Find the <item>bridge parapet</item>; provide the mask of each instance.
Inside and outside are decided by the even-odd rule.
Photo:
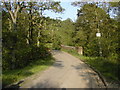
[[[69,46],[65,45],[61,45],[61,48],[69,50],[75,50],[79,53],[77,54],[83,55],[83,47],[79,46],[80,47]]]

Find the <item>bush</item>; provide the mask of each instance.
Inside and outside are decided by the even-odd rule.
[[[10,54],[11,50],[7,49],[4,49],[3,52],[3,70],[7,70],[12,69],[12,66],[11,64],[14,64],[14,68],[13,69],[18,68],[22,68],[26,66],[27,65],[29,65],[29,63],[34,62],[34,61],[39,59],[43,59],[47,57],[51,57],[51,54],[49,53],[47,48],[41,45],[40,47],[34,46],[27,46],[24,48],[15,49],[14,51],[15,55],[15,61],[12,60],[12,56],[13,57],[11,53]]]
[[[58,50],[62,49],[61,48],[61,44],[59,40],[55,40],[53,43],[53,49]]]
[[[40,47],[33,46],[32,49],[32,53],[31,51],[33,58],[34,60],[35,58],[35,60],[39,58],[43,59],[47,57],[47,56],[51,56],[52,55],[48,52],[48,48],[44,47],[46,46],[41,45]]]
[[[61,46],[59,44],[55,43],[53,45],[53,49],[58,50],[62,49],[61,48]]]

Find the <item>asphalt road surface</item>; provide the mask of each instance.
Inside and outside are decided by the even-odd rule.
[[[30,77],[26,79],[24,79],[26,80],[22,83],[21,88],[103,88],[104,86],[104,85],[98,75],[90,68],[83,62],[77,58],[65,52],[59,51],[52,51],[53,55],[56,60],[57,61],[53,64],[54,65],[50,67],[46,70]]]

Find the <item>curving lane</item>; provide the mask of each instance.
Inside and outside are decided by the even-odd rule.
[[[103,88],[104,86],[98,75],[90,68],[83,62],[77,58],[65,52],[61,51],[53,51],[52,53],[54,57],[56,60],[56,62],[49,68],[41,73],[41,72],[36,75],[33,76],[25,80],[25,81],[21,86],[21,88],[101,88],[101,87]]]

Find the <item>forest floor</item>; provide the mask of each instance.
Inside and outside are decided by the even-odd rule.
[[[61,51],[53,51],[52,53],[54,58],[55,58],[56,61],[55,62],[53,65],[54,66],[49,67],[48,69],[44,71],[31,76],[31,77],[26,78],[22,84],[21,83],[20,88],[103,88],[105,87],[103,83],[99,77],[96,72],[95,72],[83,62],[77,58],[65,52]]]

